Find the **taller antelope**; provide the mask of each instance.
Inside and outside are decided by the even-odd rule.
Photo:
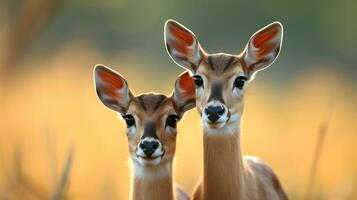
[[[204,125],[203,129],[204,161],[203,180],[198,184],[192,199],[215,200],[255,200],[262,199],[267,200],[287,199],[277,177],[269,166],[257,157],[242,156],[240,144],[240,126],[243,109],[243,101],[245,89],[248,83],[253,80],[255,74],[271,65],[277,57],[281,48],[283,33],[283,26],[278,22],[272,23],[253,34],[242,53],[235,55],[223,53],[209,54],[204,51],[195,35],[184,26],[172,20],[168,20],[165,25],[165,43],[170,57],[180,66],[188,70],[195,80],[196,88],[196,105]]]
[[[121,114],[127,125],[126,133],[128,138],[130,156],[133,162],[134,172],[132,200],[158,200],[189,199],[189,197],[178,188],[176,196],[173,188],[172,173],[173,162],[176,146],[176,134],[177,136],[176,124],[186,111],[194,107],[195,103],[195,84],[187,72],[182,74],[176,82],[174,91],[170,97],[164,95],[151,93],[134,96],[128,87],[127,81],[119,74],[102,65],[96,65],[94,72],[95,86],[99,98],[105,106]]]

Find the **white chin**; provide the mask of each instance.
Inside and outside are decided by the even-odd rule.
[[[226,122],[223,122],[213,123],[205,121],[204,123],[206,127],[212,129],[216,129],[223,128],[225,126]]]
[[[161,160],[161,158],[159,155],[158,157],[150,159],[146,159],[141,157],[138,157],[138,162],[142,165],[144,166],[145,165],[155,166],[159,164]]]

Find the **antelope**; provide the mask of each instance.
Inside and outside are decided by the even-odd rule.
[[[94,78],[97,95],[102,103],[108,108],[120,114],[125,121],[127,126],[126,133],[128,139],[129,151],[133,166],[133,171],[132,192],[131,199],[136,200],[158,200],[189,199],[188,195],[178,188],[174,191],[172,169],[176,146],[176,138],[177,132],[176,127],[177,123],[182,117],[184,113],[195,106],[195,85],[193,80],[187,72],[180,75],[175,83],[175,89],[170,97],[160,94],[149,93],[136,96],[131,92],[126,81],[123,76],[103,65],[96,65],[94,71]]]
[[[244,50],[238,55],[223,53],[209,54],[204,51],[194,33],[179,23],[173,20],[168,20],[165,24],[164,32],[166,48],[169,55],[176,64],[189,71],[194,79],[196,87],[196,106],[203,123],[203,161],[203,178],[199,182],[193,194],[193,199],[198,200],[259,200],[267,200],[288,199],[277,177],[271,168],[259,158],[250,156],[242,156],[240,144],[240,127],[243,110],[243,103],[245,88],[253,79],[256,73],[270,66],[279,55],[283,36],[283,28],[280,22],[272,23],[261,29],[251,36]]]

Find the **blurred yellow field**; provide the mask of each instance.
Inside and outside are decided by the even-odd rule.
[[[168,95],[172,92],[176,78],[183,71],[169,57],[166,51],[163,38],[163,26],[167,19],[174,18],[192,28],[208,52],[238,53],[242,51],[251,34],[268,23],[279,20],[284,26],[284,39],[279,58],[271,67],[258,75],[246,91],[241,144],[243,154],[256,155],[268,163],[277,174],[290,199],[343,200],[357,200],[357,91],[355,50],[357,45],[355,35],[357,28],[355,21],[357,1],[342,2],[333,0],[303,1],[223,1],[218,4],[214,1],[113,1],[90,0],[86,1],[38,0],[0,1],[0,200],[68,199],[73,200],[128,200],[131,192],[131,167],[124,121],[115,113],[106,108],[97,98],[93,81],[93,67],[100,62],[125,75],[134,94],[154,91]],[[175,161],[175,182],[191,194],[202,173],[203,161],[202,123],[195,109],[188,112],[178,125],[177,150]],[[319,141],[322,145],[317,165],[313,187],[308,185],[316,147]],[[319,136],[320,127],[325,128],[324,137]],[[310,188],[312,196],[304,198]]]
[[[127,141],[124,122],[114,113],[104,107],[97,98],[93,87],[92,70],[95,63],[104,60],[95,50],[70,48],[65,47],[51,59],[40,64],[46,67],[33,68],[31,75],[21,74],[13,76],[13,85],[1,84],[2,110],[0,131],[1,181],[1,193],[8,194],[12,191],[18,195],[15,199],[35,199],[24,187],[11,187],[11,181],[16,170],[14,160],[15,154],[20,154],[23,174],[34,183],[48,192],[52,191],[55,181],[59,177],[63,167],[67,150],[71,144],[74,148],[73,168],[71,172],[68,198],[73,199],[127,199],[130,193],[130,162],[128,158]],[[357,116],[354,105],[357,99],[354,87],[345,87],[351,84],[331,71],[320,72],[323,66],[318,66],[313,70],[308,70],[298,76],[291,85],[278,88],[260,74],[248,89],[245,101],[246,105],[244,117],[242,142],[244,154],[256,155],[264,159],[274,168],[291,198],[301,199],[306,189],[308,175],[312,160],[319,126],[327,117],[332,109],[331,117],[317,174],[316,185],[314,192],[316,199],[356,199],[357,169],[355,141],[357,126],[355,122]],[[189,112],[179,124],[177,154],[175,161],[175,181],[183,187],[187,192],[191,192],[202,171],[202,127],[196,110]],[[176,76],[180,73],[179,68],[158,81],[156,76],[145,76],[145,70],[138,72],[131,70],[131,64],[121,62],[127,55],[117,55],[108,65],[126,76],[133,91],[137,93],[152,91],[170,94]],[[159,84],[165,82],[173,84]]]

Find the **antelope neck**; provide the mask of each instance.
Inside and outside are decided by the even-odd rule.
[[[173,184],[172,171],[172,164],[163,165],[163,164],[156,166],[135,166],[138,164],[134,164],[134,177],[133,184],[132,199],[135,200],[174,200]]]
[[[242,199],[244,188],[244,183],[245,181],[243,164],[240,146],[240,138],[239,121],[233,134],[229,133],[219,132],[212,134],[212,130],[208,131],[204,128],[203,140],[204,144],[204,163],[203,186],[203,200],[209,200],[221,199],[230,200],[237,200]]]

